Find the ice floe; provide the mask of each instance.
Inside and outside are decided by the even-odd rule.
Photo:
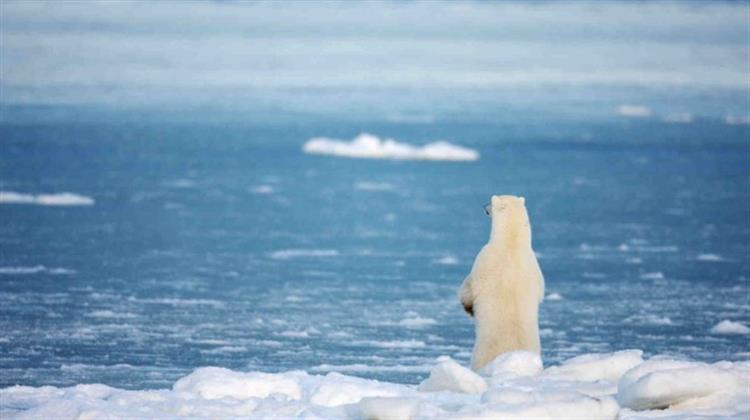
[[[360,378],[334,372],[322,375],[299,371],[276,373],[240,372],[218,367],[200,368],[180,379],[170,389],[150,390],[122,390],[99,384],[79,385],[68,388],[15,386],[0,390],[0,418],[175,418],[184,417],[225,418],[346,418],[350,419],[427,418],[596,418],[604,419],[673,418],[746,418],[750,411],[750,362],[720,362],[711,364],[659,356],[644,361],[641,350],[627,350],[608,354],[585,354],[544,370],[539,355],[521,351],[503,354],[477,373],[446,356],[439,358],[429,370],[429,377],[416,386]],[[417,371],[401,365],[405,372]]]
[[[725,334],[723,335],[739,334],[741,335],[750,334],[750,327],[749,327],[742,323],[729,320],[723,320],[717,324],[710,329],[711,334]]]
[[[271,253],[271,259],[284,260],[296,258],[334,257],[339,255],[339,251],[331,249],[288,249],[284,250],[279,250]]]
[[[413,160],[451,161],[474,161],[479,159],[479,153],[475,150],[455,145],[445,141],[440,141],[429,143],[423,146],[416,146],[406,143],[399,142],[389,138],[383,139],[363,132],[350,141],[322,137],[312,138],[303,145],[303,152],[310,154],[328,155],[352,158],[378,159]]]
[[[67,192],[48,194],[40,194],[36,195],[7,191],[0,191],[0,204],[27,204],[45,206],[90,206],[96,204],[93,198],[73,193]]]

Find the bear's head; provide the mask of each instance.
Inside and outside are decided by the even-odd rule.
[[[486,211],[492,219],[492,227],[491,240],[500,239],[512,240],[515,239],[526,239],[530,240],[530,225],[524,198],[510,195],[493,195]]]

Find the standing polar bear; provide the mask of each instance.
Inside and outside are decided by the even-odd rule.
[[[538,329],[538,305],[544,297],[544,279],[531,245],[531,230],[524,198],[506,195],[493,197],[485,210],[492,220],[491,234],[488,242],[477,255],[470,273],[464,281],[459,291],[460,300],[467,313],[476,319],[476,336],[472,359],[472,369],[478,370],[504,352],[522,350],[540,353],[540,341]]]

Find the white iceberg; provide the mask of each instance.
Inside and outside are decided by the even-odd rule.
[[[479,153],[475,150],[455,145],[445,141],[429,143],[423,146],[416,146],[387,138],[383,139],[367,133],[362,133],[350,141],[320,137],[309,139],[302,148],[305,153],[353,158],[375,159],[412,160],[452,161],[474,161],[479,159]]]

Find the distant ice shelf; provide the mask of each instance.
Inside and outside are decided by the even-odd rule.
[[[479,153],[475,150],[460,146],[444,141],[437,141],[420,146],[416,146],[406,143],[399,142],[393,139],[383,139],[367,133],[361,133],[349,142],[343,140],[320,137],[309,139],[302,148],[305,153],[352,158],[374,159],[411,160],[451,161],[474,161],[479,159]]]
[[[239,372],[217,367],[203,367],[178,380],[171,389],[153,390],[122,390],[99,384],[79,385],[67,388],[14,386],[0,390],[0,418],[164,418],[187,417],[217,418],[236,417],[265,418],[362,418],[375,419],[398,418],[580,418],[620,419],[659,418],[746,418],[750,412],[750,362],[721,362],[710,364],[659,356],[644,361],[641,350],[626,350],[607,354],[586,354],[544,369],[538,355],[522,351],[503,354],[477,374],[448,357],[438,358],[428,378],[417,386],[377,381],[334,373],[315,375],[302,371],[278,373]]]

